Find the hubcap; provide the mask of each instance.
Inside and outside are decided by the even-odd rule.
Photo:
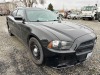
[[[33,55],[36,59],[40,59],[40,53],[38,47],[35,45],[33,45],[33,50],[32,48]]]
[[[37,47],[36,46],[33,50],[34,57],[35,55],[37,57],[38,56],[38,52],[39,52]]]

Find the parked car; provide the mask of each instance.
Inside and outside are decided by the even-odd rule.
[[[68,15],[67,18],[70,19],[79,19],[80,17],[81,16],[77,13],[72,13]]]
[[[7,25],[9,33],[12,37],[14,35],[17,37],[23,42],[25,43],[25,47],[26,45],[29,49],[30,55],[31,56],[34,63],[38,65],[41,65],[46,61],[51,58],[54,60],[50,63],[54,64],[55,61],[57,67],[70,65],[74,65],[78,63],[80,63],[86,60],[92,53],[92,51],[96,42],[95,42],[97,37],[95,35],[93,30],[85,26],[79,25],[77,25],[73,23],[65,21],[59,22],[56,15],[52,12],[45,9],[35,8],[18,8],[14,10],[11,15],[7,16]]]
[[[97,17],[99,22],[100,22],[100,7],[98,7]]]
[[[81,9],[82,11],[82,18],[83,20],[87,19],[96,20],[97,18],[97,7],[95,6],[85,6]]]
[[[100,11],[98,14],[98,20],[100,23]]]

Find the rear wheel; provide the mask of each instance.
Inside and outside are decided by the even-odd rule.
[[[8,31],[10,36],[14,36],[11,31],[10,27],[8,25]]]
[[[98,19],[99,23],[100,21],[100,16]]]
[[[42,65],[44,61],[44,56],[41,44],[39,42],[36,38],[32,37],[29,41],[29,47],[31,55],[31,57],[34,63],[38,65]]]
[[[87,19],[83,18],[81,19],[85,20]]]

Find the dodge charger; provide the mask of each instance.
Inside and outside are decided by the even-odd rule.
[[[6,17],[7,21],[7,25],[8,31],[10,36],[15,36],[27,46],[29,52],[32,59],[35,64],[40,65],[44,64],[45,61],[48,61],[48,59],[52,60],[49,62],[53,64],[56,63],[56,66],[70,65],[74,65],[78,63],[84,62],[85,60],[91,56],[93,48],[94,48],[96,41],[97,37],[92,29],[84,25],[79,24],[70,22],[68,20],[64,21],[61,21],[60,17],[56,17],[58,16],[53,12],[45,9],[37,8],[16,8],[10,15]]]

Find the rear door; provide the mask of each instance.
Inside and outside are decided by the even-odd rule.
[[[15,35],[16,35],[15,32],[16,32],[15,27],[15,22],[14,15],[15,17],[17,13],[17,9],[13,11],[9,17],[8,15],[7,22],[8,24],[12,33]]]

